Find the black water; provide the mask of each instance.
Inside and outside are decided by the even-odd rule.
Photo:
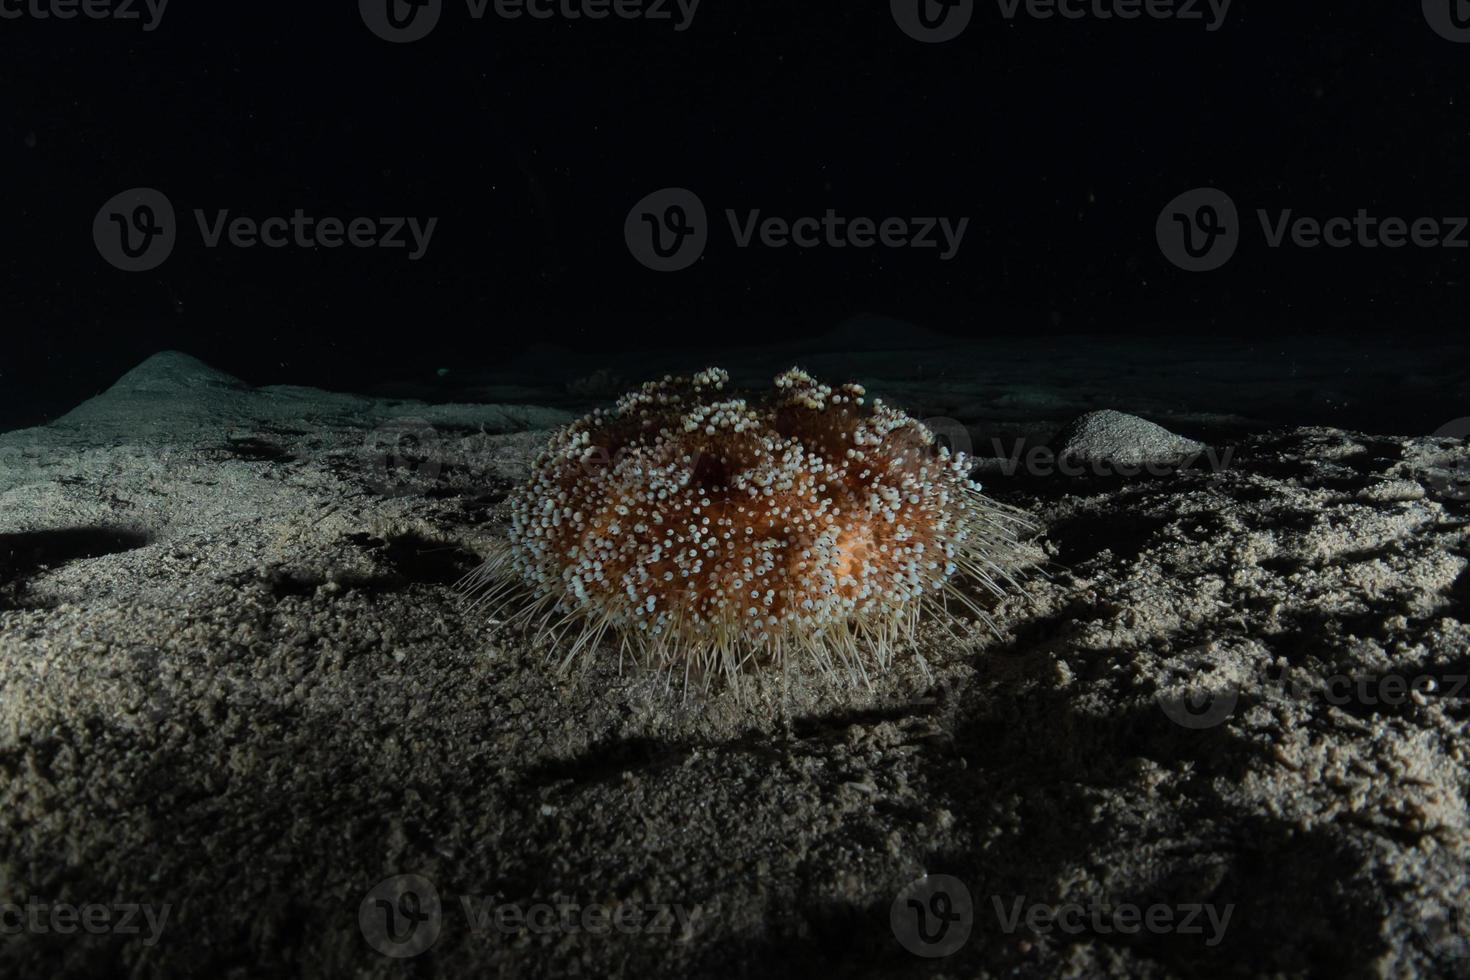
[[[1066,4],[1079,17],[1047,16],[1045,4],[961,3],[972,19],[943,44],[915,39],[917,5],[728,3],[659,4],[660,16],[573,18],[562,0],[543,18],[502,16],[450,0],[422,40],[393,44],[380,36],[389,5],[414,25],[402,0],[357,5],[169,5],[155,21],[141,3],[138,20],[38,17],[39,0],[0,23],[0,167],[9,190],[0,250],[0,428],[53,419],[158,350],[181,349],[253,384],[287,383],[460,398],[526,372],[555,390],[597,371],[630,381],[666,362],[779,361],[794,351],[844,355],[844,325],[862,315],[915,325],[928,340],[998,351],[1012,374],[1050,392],[1075,383],[1054,347],[1088,351],[1088,367],[1112,378],[1117,407],[1148,408],[1168,388],[1184,411],[1228,411],[1215,394],[1233,387],[1237,414],[1280,424],[1309,421],[1386,431],[1421,431],[1468,412],[1454,344],[1463,330],[1467,57],[1451,4],[1169,5],[1170,16],[1110,17],[1114,3]],[[652,229],[698,254],[679,272],[649,269]],[[689,189],[706,216],[675,211],[666,188]],[[1181,221],[1196,249],[1234,240],[1234,253],[1189,259]],[[938,357],[951,378],[977,356]],[[120,257],[125,233],[150,266]],[[941,34],[960,23],[926,7]],[[1187,194],[1215,187],[1230,204]]]

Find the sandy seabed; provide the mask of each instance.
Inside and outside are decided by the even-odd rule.
[[[1119,472],[1127,431],[1066,472],[991,460],[980,469],[989,493],[1034,515],[1047,573],[992,608],[998,634],[961,620],[959,638],[931,623],[917,652],[865,686],[798,669],[751,676],[739,699],[720,689],[682,696],[678,682],[601,657],[563,676],[544,650],[499,634],[452,587],[503,531],[503,499],[566,410],[517,404],[429,405],[289,388],[252,389],[183,355],[160,354],[55,424],[0,436],[0,968],[8,976],[565,976],[1160,976],[1470,976],[1470,741],[1470,575],[1466,575],[1469,453],[1462,440],[1284,427],[1213,442],[1191,461]],[[945,958],[919,956],[941,913],[958,915]],[[941,903],[914,881],[960,881]]]

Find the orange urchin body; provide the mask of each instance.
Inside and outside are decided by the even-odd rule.
[[[661,665],[723,672],[734,680],[746,659],[805,651],[829,668],[837,660],[863,671],[866,660],[885,666],[896,643],[912,636],[920,613],[952,596],[975,608],[955,584],[958,577],[973,578],[998,594],[1022,519],[980,495],[966,460],[936,447],[933,435],[909,416],[876,400],[869,406],[859,385],[828,388],[794,368],[777,378],[775,394],[754,402],[724,394],[728,374],[712,368],[689,379],[664,378],[622,398],[613,412],[597,411],[558,433],[534,466],[532,480],[512,497],[509,542],[474,575],[470,586],[503,603],[534,597],[519,613],[522,622],[580,628],[580,636],[564,655],[566,664],[612,630],[627,649]]]

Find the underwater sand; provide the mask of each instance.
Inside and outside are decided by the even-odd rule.
[[[988,492],[1035,515],[1050,574],[992,609],[1000,636],[965,622],[958,640],[934,624],[921,644],[932,678],[909,657],[867,686],[799,672],[752,677],[739,701],[723,691],[690,694],[606,656],[563,677],[535,650],[461,608],[452,585],[501,532],[499,504],[571,406],[535,407],[533,379],[504,404],[425,405],[291,388],[252,389],[181,355],[159,355],[54,425],[0,435],[0,901],[169,903],[162,936],[17,934],[0,941],[5,976],[84,977],[122,968],[147,976],[689,976],[1133,976],[1462,974],[1470,964],[1467,690],[1451,695],[1452,678],[1470,671],[1464,442],[1284,426],[1244,435],[1264,413],[1229,405],[1227,378],[1195,403],[1143,414],[1206,442],[1224,464],[1148,475],[1010,473],[996,460],[981,468]],[[1049,434],[1083,408],[1144,409],[1141,400],[1004,391],[953,369],[944,385],[865,380],[877,394],[955,417],[976,433]],[[1006,933],[991,906],[1022,894],[1034,902],[1203,903],[1233,907],[1225,936]],[[939,966],[904,951],[888,925],[894,896],[925,871],[961,877],[975,899],[974,934]],[[411,872],[433,881],[444,905],[438,942],[407,965],[373,951],[358,924],[363,897],[384,878]],[[510,936],[472,928],[463,900],[677,909],[664,930]],[[1331,677],[1436,676],[1440,691],[1390,704],[1338,704],[1311,692]],[[1236,692],[1232,709],[1207,728],[1175,723],[1163,706],[1203,689]]]

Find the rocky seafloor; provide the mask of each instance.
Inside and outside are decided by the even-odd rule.
[[[802,670],[752,675],[740,693],[693,691],[605,656],[561,674],[552,651],[496,632],[453,588],[503,530],[503,499],[567,409],[520,404],[429,404],[245,385],[181,354],[159,354],[56,423],[0,436],[0,968],[5,976],[782,976],[1470,976],[1470,573],[1470,453],[1462,439],[1283,427],[1187,442],[1126,415],[1017,427],[1036,443],[979,466],[988,493],[1033,514],[1040,565],[1026,588],[990,608],[995,625],[926,626],[920,652],[864,684]]]

